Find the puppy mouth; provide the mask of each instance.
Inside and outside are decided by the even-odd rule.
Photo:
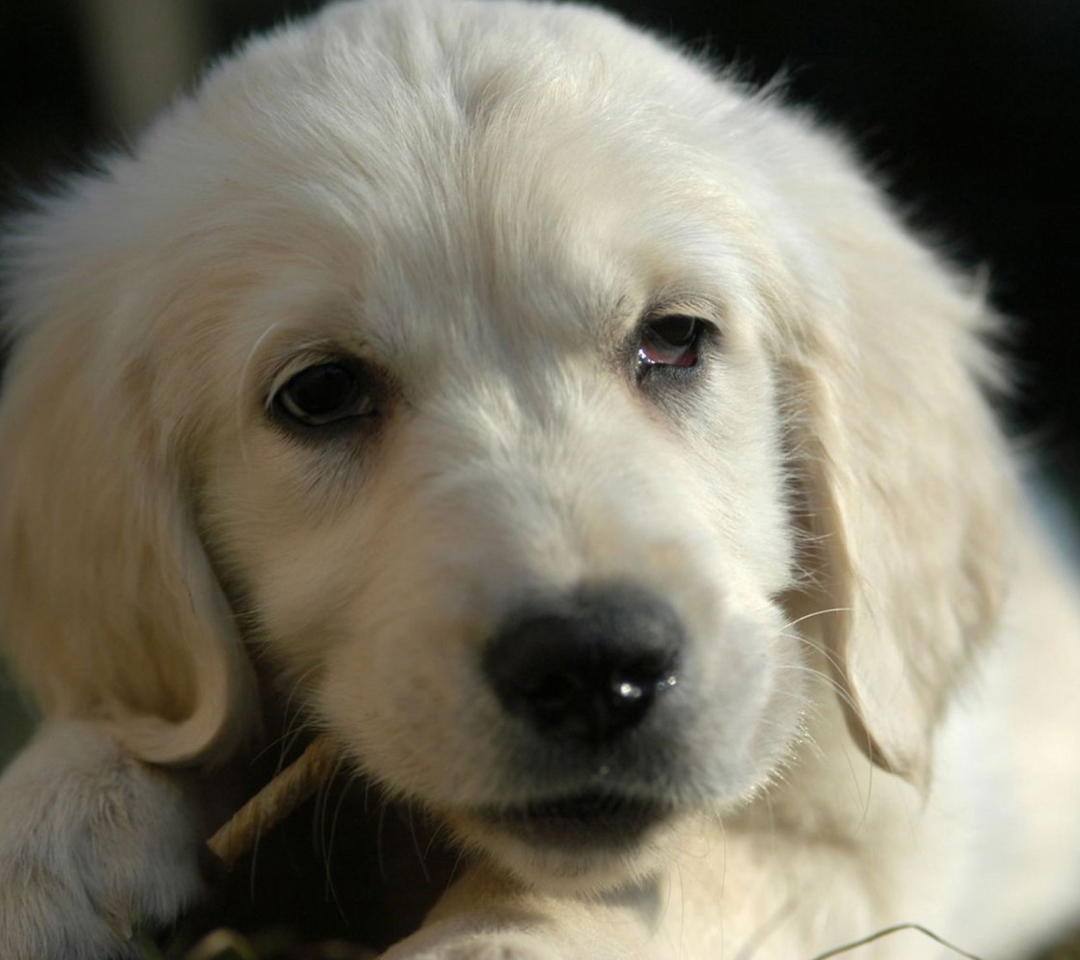
[[[563,797],[536,801],[517,807],[488,809],[481,811],[481,818],[490,825],[512,833],[518,838],[536,846],[579,849],[583,847],[613,849],[634,846],[651,829],[669,817],[674,811],[672,806],[661,802],[596,791],[586,791]]]

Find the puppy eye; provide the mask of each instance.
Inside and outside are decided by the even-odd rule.
[[[289,419],[310,426],[322,426],[350,418],[369,417],[376,413],[373,391],[360,370],[344,363],[332,362],[309,367],[294,375],[276,394],[273,401],[274,408]]]
[[[699,349],[705,326],[704,322],[694,317],[680,315],[660,318],[646,322],[642,328],[637,357],[639,372],[643,373],[655,366],[686,368],[695,366],[699,359]]]

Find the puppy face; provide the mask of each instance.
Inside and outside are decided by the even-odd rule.
[[[602,14],[582,9],[460,3],[352,3],[249,47],[147,135],[136,157],[83,184],[25,228],[15,322],[23,328],[0,432],[8,456],[2,522],[14,658],[52,712],[113,716],[128,743],[146,715],[205,744],[228,716],[238,726],[252,713],[219,579],[245,636],[364,768],[525,877],[546,882],[609,884],[663,856],[664,840],[690,816],[743,802],[773,774],[803,731],[805,663],[781,600],[808,567],[822,607],[842,609],[829,642],[852,725],[875,760],[896,770],[919,764],[944,684],[993,616],[995,442],[974,383],[976,310],[896,226],[836,149],[784,115]],[[945,396],[958,413],[920,455],[895,441],[912,433],[907,416]],[[73,564],[90,549],[123,557],[123,567],[89,589],[101,563]],[[940,514],[906,502],[933,488]],[[58,490],[78,462],[82,493]],[[895,598],[927,598],[913,618]],[[925,569],[906,561],[922,549],[935,558]],[[818,534],[809,552],[796,527]]]
[[[258,144],[296,171],[272,216],[280,235],[262,276],[239,291],[239,302],[182,334],[183,341],[214,343],[218,358],[201,375],[215,409],[193,412],[216,428],[203,442],[199,488],[204,536],[229,580],[241,585],[272,658],[300,684],[315,709],[375,776],[447,817],[465,836],[523,863],[566,873],[593,872],[645,845],[679,811],[743,798],[769,775],[798,724],[796,653],[774,598],[790,584],[793,545],[783,485],[779,413],[762,337],[768,308],[752,280],[751,258],[722,192],[701,210],[669,188],[670,160],[654,157],[637,129],[610,128],[592,103],[565,96],[546,118],[538,100],[556,79],[503,75],[484,122],[461,120],[462,104],[438,102],[431,88],[392,91],[418,120],[380,174],[363,140],[335,144],[356,167],[346,183],[320,161],[335,133],[319,130],[311,156],[282,155],[272,139]],[[597,677],[578,661],[520,664],[521,682],[556,686],[522,696],[567,698],[553,724],[508,703],[485,660],[516,618],[557,618],[542,639],[516,634],[500,641],[513,658],[529,643],[553,650],[590,618],[640,607],[664,611],[666,661],[637,679],[635,625],[618,622],[593,645],[631,644],[626,654],[593,649]],[[594,731],[589,704],[628,680],[646,687],[647,711],[624,729]],[[510,127],[500,110],[540,117],[537,129]],[[229,245],[242,249],[257,242],[240,217]],[[567,127],[585,131],[567,148]]]
[[[797,655],[775,598],[790,585],[793,545],[785,493],[777,400],[764,342],[769,306],[753,279],[754,237],[732,189],[688,157],[656,149],[647,131],[678,129],[649,102],[604,103],[595,65],[571,64],[584,91],[560,90],[564,59],[462,69],[457,52],[426,63],[423,83],[407,84],[382,64],[354,80],[361,91],[343,119],[328,109],[342,94],[336,76],[305,75],[304,137],[280,139],[277,84],[260,91],[268,104],[246,104],[243,128],[214,130],[245,191],[211,196],[223,220],[195,281],[209,301],[201,311],[183,310],[161,330],[160,356],[187,368],[164,403],[187,422],[207,425],[192,456],[201,536],[257,626],[267,653],[362,764],[393,789],[424,802],[476,843],[496,848],[520,868],[577,874],[632,857],[682,812],[744,798],[769,775],[799,726]],[[640,665],[658,652],[636,636],[641,618],[663,620],[663,663]],[[524,647],[550,651],[568,645],[590,650],[541,663]],[[679,182],[716,179],[704,203]],[[490,666],[495,644],[528,663]],[[211,107],[235,78],[227,71],[205,95]],[[523,618],[545,624],[539,638],[511,627]],[[564,698],[545,723],[534,701]],[[605,715],[641,712],[609,731]]]

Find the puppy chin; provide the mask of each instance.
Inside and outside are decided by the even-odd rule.
[[[517,811],[498,817],[474,811],[449,814],[446,819],[459,841],[470,850],[506,870],[527,886],[556,894],[602,894],[645,879],[671,859],[672,852],[698,819],[693,812],[667,809],[648,815],[647,822],[605,825],[589,823],[542,825],[526,819],[527,814]]]

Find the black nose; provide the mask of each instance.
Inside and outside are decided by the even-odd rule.
[[[583,588],[567,597],[527,604],[510,615],[485,649],[484,666],[488,679],[506,710],[529,721],[538,732],[552,739],[585,741],[599,745],[610,741],[643,722],[658,696],[676,684],[676,659],[684,638],[681,624],[671,605],[639,588],[621,585]]]

